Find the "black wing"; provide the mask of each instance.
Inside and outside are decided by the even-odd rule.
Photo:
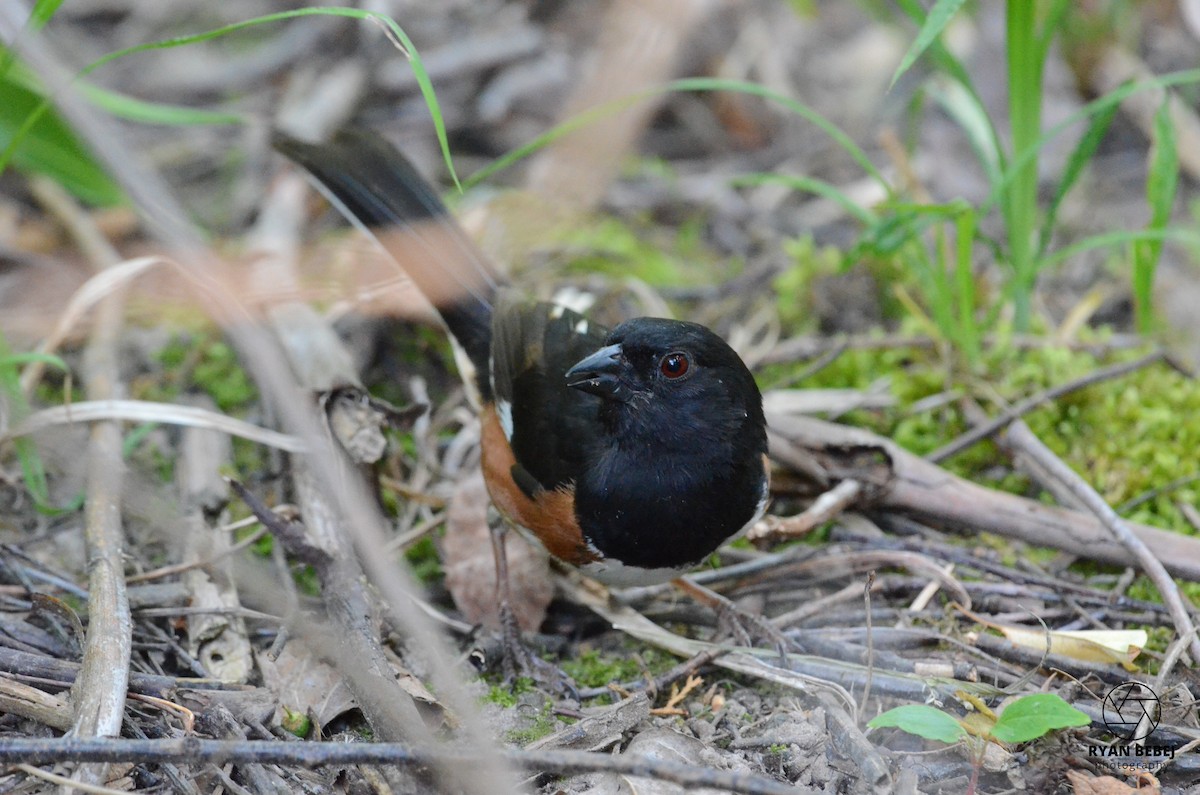
[[[277,150],[309,171],[353,223],[369,230],[432,303],[473,364],[481,395],[488,398],[487,365],[491,345],[492,303],[503,279],[457,224],[431,186],[395,147],[378,135],[362,130],[346,129],[324,143],[307,143],[277,132],[272,141]]]
[[[566,386],[564,374],[573,365],[602,346],[608,331],[565,307],[539,302],[511,300],[506,297],[497,306],[493,326],[493,389],[501,419],[512,446],[519,470],[513,473],[514,479],[532,499],[530,479],[547,491],[573,482],[579,476],[586,451],[594,444],[600,427],[596,421],[599,398]]]

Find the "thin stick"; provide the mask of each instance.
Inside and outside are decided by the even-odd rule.
[[[81,736],[119,736],[123,720],[132,646],[132,621],[124,574],[125,537],[122,518],[122,495],[124,480],[121,425],[114,422],[98,422],[91,427],[86,454],[87,482],[84,535],[87,550],[89,627],[84,642],[83,665],[73,690],[74,721],[71,733]],[[99,400],[123,397],[118,349],[125,304],[124,291],[115,291],[99,304],[91,337],[84,352],[82,369],[88,397]],[[121,258],[73,199],[60,186],[46,179],[37,179],[31,184],[41,203],[63,223],[97,272],[116,264]],[[71,777],[80,784],[99,785],[106,780],[107,766],[86,766],[77,769]]]
[[[188,764],[211,763],[301,765],[307,767],[358,764],[469,766],[477,763],[477,752],[411,747],[395,743],[337,743],[331,742],[289,743],[274,741],[226,741],[189,738],[161,740],[56,738],[52,739],[11,737],[0,748],[0,763],[43,764],[64,761],[151,764]],[[600,772],[659,779],[689,788],[710,788],[751,795],[796,795],[794,786],[757,776],[647,758],[572,751],[497,750],[500,760],[513,767],[559,775]]]
[[[859,710],[855,716],[856,722],[861,722],[862,716],[861,711],[865,710],[870,694],[874,665],[873,627],[872,622],[871,599],[871,593],[875,580],[875,571],[871,570],[868,574],[863,590],[863,596],[865,608],[867,650],[866,675],[862,697],[858,704]]]
[[[854,479],[840,481],[837,486],[822,494],[807,508],[801,513],[791,517],[781,518],[769,516],[754,525],[747,534],[747,538],[752,542],[763,540],[777,540],[805,535],[823,523],[830,521],[845,510],[858,499],[863,487],[862,483]]]
[[[1178,587],[1161,562],[1146,545],[1113,510],[1096,491],[1039,440],[1022,420],[1012,424],[1007,433],[1008,444],[1036,461],[1064,485],[1095,514],[1102,524],[1135,558],[1161,595],[1180,638],[1189,638],[1188,648],[1194,663],[1200,663],[1200,640]]]
[[[937,463],[962,451],[983,439],[991,436],[1038,406],[1088,386],[1117,378],[1164,360],[1165,351],[1157,350],[1135,360],[1096,370],[1080,378],[1053,387],[1023,400],[1006,409],[991,421],[975,427],[951,442],[925,456],[926,460]]]

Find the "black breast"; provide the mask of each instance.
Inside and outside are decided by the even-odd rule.
[[[626,565],[647,568],[684,568],[700,562],[752,519],[763,496],[766,477],[761,451],[739,450],[736,458],[715,463],[700,456],[690,458],[658,456],[650,466],[647,458],[631,451],[613,450],[579,480],[576,490],[576,510],[585,538],[607,558],[613,558]]]

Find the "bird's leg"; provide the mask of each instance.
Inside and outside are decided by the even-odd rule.
[[[495,567],[497,594],[499,606],[499,620],[502,638],[502,672],[507,683],[515,680],[518,661],[529,654],[521,640],[520,629],[511,605],[511,595],[508,574],[506,546],[507,522],[503,520],[490,526],[490,535]],[[527,666],[520,664],[523,669]]]
[[[776,627],[759,615],[754,615],[740,609],[729,599],[685,577],[673,579],[671,583],[696,601],[713,609],[718,615],[719,624],[728,627],[736,642],[741,645],[754,646],[754,639],[769,642],[779,654],[782,661],[786,663],[788,646],[788,641]]]
[[[576,691],[574,684],[568,676],[558,667],[536,655],[523,641],[520,627],[512,607],[506,548],[508,519],[490,525],[490,536],[495,564],[502,648],[502,672],[506,683],[512,684],[518,676],[527,676],[556,692],[574,696]]]

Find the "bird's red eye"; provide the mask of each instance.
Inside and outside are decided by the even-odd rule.
[[[672,380],[681,378],[687,374],[690,368],[690,363],[686,354],[678,352],[667,354],[660,362],[660,370],[665,377]]]

